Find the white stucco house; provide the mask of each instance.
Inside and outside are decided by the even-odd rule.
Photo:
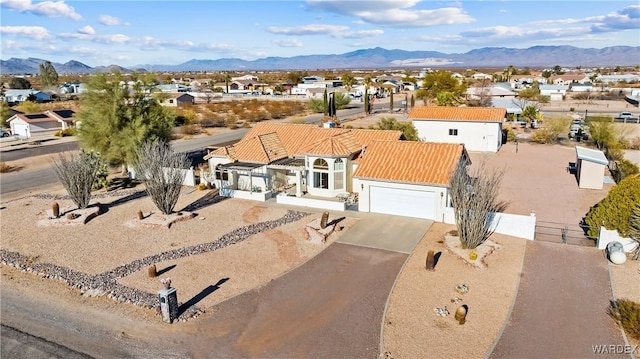
[[[358,211],[390,214],[442,221],[449,200],[448,183],[450,173],[460,161],[469,159],[463,144],[432,143],[413,141],[404,141],[401,131],[369,130],[337,128],[322,128],[315,125],[295,124],[256,124],[241,141],[233,145],[215,149],[205,156],[211,170],[204,176],[218,188],[222,196],[265,201],[275,196],[277,203],[345,211],[348,206],[356,206]]]
[[[564,85],[539,85],[540,95],[545,96],[549,96],[551,101],[562,101],[566,95],[566,93],[570,86]]]
[[[19,113],[14,115],[7,120],[11,130],[12,134],[21,138],[30,138],[36,135],[48,134],[52,134],[56,131],[63,130],[73,126],[74,117],[75,111],[68,109],[66,110],[55,110],[38,113],[26,114]]]
[[[418,133],[419,140],[430,142],[463,144],[468,151],[487,152],[497,152],[502,144],[502,126],[506,119],[506,109],[495,107],[455,107],[433,106],[416,106],[411,111],[408,117],[412,122]]]
[[[51,95],[45,92],[37,90],[31,89],[7,89],[4,94],[5,101],[11,103],[17,103],[25,101],[32,95],[35,97],[36,102],[47,102],[52,100]]]

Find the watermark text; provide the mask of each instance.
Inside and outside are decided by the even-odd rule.
[[[598,344],[596,345],[592,345],[592,350],[594,354],[635,354],[640,353],[640,349],[638,345],[616,345]]]

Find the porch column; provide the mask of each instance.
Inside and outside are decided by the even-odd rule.
[[[302,187],[301,174],[301,170],[297,170],[299,171],[296,171],[296,197],[301,197],[302,195],[302,190],[301,185]]]
[[[251,193],[253,193],[252,177],[252,170],[250,170],[249,173],[250,187],[249,185],[250,189],[249,187]]]

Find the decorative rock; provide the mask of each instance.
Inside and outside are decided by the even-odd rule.
[[[309,242],[316,244],[320,244],[325,243],[328,236],[333,232],[335,228],[335,224],[325,226],[325,228],[321,228],[321,220],[315,219],[309,223],[305,226],[305,230],[309,237]]]
[[[51,263],[34,262],[32,257],[26,256],[19,253],[0,249],[0,262],[16,268],[25,273],[32,272],[38,275],[44,274],[46,277],[56,279],[72,287],[80,289],[86,295],[99,296],[108,293],[106,297],[125,303],[129,303],[150,309],[154,308],[157,303],[157,295],[121,285],[117,283],[117,279],[122,278],[158,262],[167,261],[214,251],[242,241],[253,235],[290,223],[297,221],[310,214],[309,213],[289,210],[282,218],[274,220],[256,223],[232,230],[214,241],[177,249],[159,254],[148,256],[117,267],[106,272],[95,275],[90,275]],[[184,311],[179,319],[185,321],[205,312],[200,308],[192,306]],[[38,195],[34,196],[45,199],[68,199],[63,196]],[[127,195],[131,196],[145,191],[121,191]],[[56,220],[44,219],[48,222]]]

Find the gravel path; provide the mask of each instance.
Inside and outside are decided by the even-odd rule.
[[[541,242],[527,241],[522,277],[514,308],[509,323],[489,358],[589,358],[625,357],[618,355],[594,354],[592,345],[625,345],[620,330],[607,314],[607,309],[612,298],[611,285],[606,261],[601,251],[590,248]]]

